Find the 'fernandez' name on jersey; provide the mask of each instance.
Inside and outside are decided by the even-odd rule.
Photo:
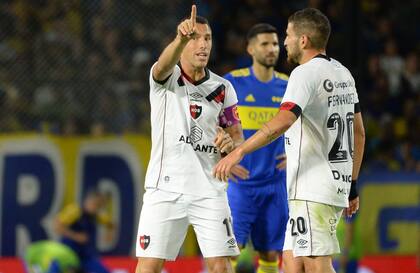
[[[348,195],[350,188],[353,163],[353,127],[354,113],[360,111],[354,79],[349,71],[340,62],[323,55],[319,55],[308,62],[296,68],[290,76],[283,102],[299,106],[302,112],[299,118],[285,134],[285,142],[287,157],[287,172],[288,196],[289,200],[300,199],[343,207],[348,207]],[[325,179],[327,173],[329,178]]]

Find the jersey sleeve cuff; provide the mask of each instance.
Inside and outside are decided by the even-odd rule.
[[[169,79],[172,75],[171,73],[168,77],[162,80],[158,80],[153,77],[153,74],[152,76],[153,80],[157,83],[161,85],[164,85]]]
[[[281,104],[280,109],[281,110],[285,110],[290,111],[295,114],[296,118],[299,118],[302,112],[301,107],[298,105],[292,102],[285,102]]]
[[[356,113],[360,113],[361,111],[360,103],[358,102],[359,103],[355,103],[354,108],[354,112]]]

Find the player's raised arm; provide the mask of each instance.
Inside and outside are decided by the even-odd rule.
[[[190,18],[183,21],[178,25],[177,30],[177,35],[175,39],[164,49],[159,58],[157,63],[154,67],[152,72],[153,74],[153,78],[157,81],[163,81],[169,77],[172,73],[174,67],[179,61],[182,52],[187,43],[193,38],[195,34],[196,22],[196,5],[192,5]]]

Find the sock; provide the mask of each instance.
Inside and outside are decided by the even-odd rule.
[[[278,273],[278,261],[272,262],[270,262],[259,259],[258,262],[259,265],[258,266],[257,273]]]
[[[233,272],[236,272],[237,262],[238,264],[237,259],[230,259],[231,267],[232,265]]]

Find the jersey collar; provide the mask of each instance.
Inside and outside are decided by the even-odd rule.
[[[321,53],[312,58],[321,58],[325,59],[329,61],[331,61],[331,58],[328,56],[324,54],[321,54]]]
[[[267,82],[263,82],[259,80],[256,76],[254,72],[254,70],[252,66],[250,66],[249,69],[252,76],[258,83],[266,84],[272,82],[275,78],[275,72],[277,71],[273,70],[273,74],[271,80]]]
[[[201,79],[198,81],[194,81],[186,74],[182,68],[181,64],[179,62],[178,66],[180,67],[182,76],[188,80],[188,81],[196,86],[201,84],[208,80],[210,78],[210,74],[208,68],[206,67],[204,68],[205,72],[205,76]]]

